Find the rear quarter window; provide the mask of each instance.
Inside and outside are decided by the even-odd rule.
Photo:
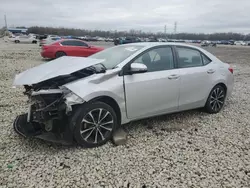
[[[203,64],[206,65],[210,63],[211,61],[211,59],[210,59],[206,56],[203,54],[202,55]]]

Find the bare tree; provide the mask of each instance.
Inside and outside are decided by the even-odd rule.
[[[131,29],[129,32],[125,31],[113,31],[93,30],[81,29],[67,28],[59,27],[61,28],[45,27],[34,26],[29,28],[28,29],[27,33],[46,34],[52,34],[65,36],[69,35],[76,36],[90,36],[111,37],[117,37],[126,36],[147,37],[153,37],[151,36],[164,38],[166,37],[172,39],[198,40],[250,40],[250,34],[244,35],[246,34],[234,33],[230,32],[226,33],[215,33],[211,34],[199,33],[184,33],[166,34],[162,32],[155,33],[149,32],[142,32],[141,30],[137,30]]]

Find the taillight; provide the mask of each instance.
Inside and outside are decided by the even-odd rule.
[[[233,75],[233,69],[234,68],[230,67],[228,69]]]

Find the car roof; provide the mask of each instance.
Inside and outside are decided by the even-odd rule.
[[[140,43],[136,43],[122,44],[125,45],[129,45],[127,46],[131,45],[140,46],[148,47],[161,46],[171,45],[176,46],[181,46],[194,48],[198,49],[202,49],[201,48],[197,46],[184,43],[168,42],[138,42]]]
[[[80,41],[86,43],[86,41],[78,39],[61,39],[54,42],[59,42],[60,43],[66,41],[73,41],[71,40],[76,41]]]
[[[86,42],[84,40],[76,39],[61,39],[57,41],[59,42],[68,41],[73,41],[71,40],[75,41],[79,41]]]

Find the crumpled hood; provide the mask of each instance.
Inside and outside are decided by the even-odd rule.
[[[15,78],[13,84],[14,86],[23,85],[30,85],[38,83],[52,78],[60,76],[67,75],[90,66],[103,62],[105,60],[90,58],[62,56],[64,57],[59,58],[32,68],[25,71],[15,76]]]

